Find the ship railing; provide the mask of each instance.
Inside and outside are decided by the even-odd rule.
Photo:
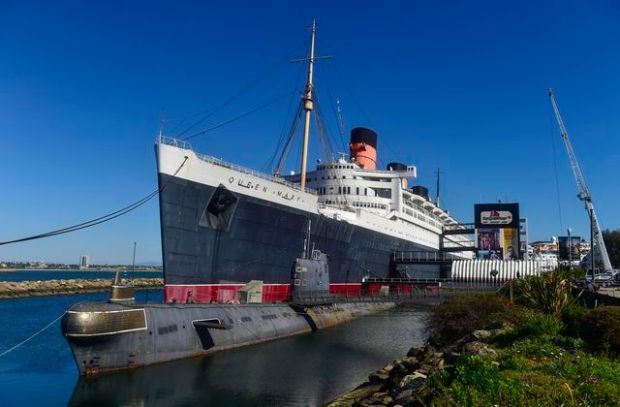
[[[461,224],[444,225],[444,230],[447,231],[466,231],[473,230],[476,226],[472,223],[465,223]]]
[[[399,262],[445,262],[455,260],[459,258],[451,254],[437,251],[394,251],[392,254],[392,261]]]
[[[281,177],[269,175],[252,169],[228,162],[221,159],[194,151],[190,143],[182,140],[179,140],[159,135],[158,140],[159,143],[168,145],[193,151],[200,160],[225,168],[237,171],[249,175],[286,186],[297,191],[308,193],[314,195],[318,195],[315,190],[308,188],[302,191],[300,185],[288,181]]]
[[[186,141],[172,138],[161,135],[160,134],[157,138],[157,143],[159,144],[163,144],[170,145],[176,147],[193,151],[192,147],[190,143]]]

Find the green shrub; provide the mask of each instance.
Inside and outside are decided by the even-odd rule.
[[[547,335],[552,337],[559,335],[559,334],[563,327],[562,323],[550,315],[543,314],[532,310],[528,310],[522,314],[518,320],[514,330],[519,338],[533,337]]]
[[[525,388],[517,381],[501,375],[497,364],[481,356],[463,355],[454,366],[443,372],[435,374],[430,383],[441,390],[442,396],[434,398],[432,402],[427,404],[438,405],[478,406],[503,405],[524,405],[527,399]]]
[[[565,307],[562,312],[561,318],[564,325],[563,334],[574,337],[579,337],[579,332],[582,319],[588,309],[584,307],[579,305],[573,304],[573,305]]]
[[[546,336],[538,337],[523,339],[514,342],[511,350],[515,353],[526,357],[535,359],[552,358],[556,358],[563,355],[565,353],[564,349],[554,343]]]
[[[533,310],[526,310],[519,313],[514,324],[514,328],[493,338],[493,342],[503,346],[507,346],[516,341],[523,339],[530,339],[543,336],[549,338],[551,338],[559,335],[563,327],[562,323],[551,315],[547,315]]]
[[[437,306],[429,316],[427,322],[433,338],[440,345],[448,344],[471,333],[475,330],[499,328],[506,322],[514,322],[520,312],[520,308],[510,303],[506,298],[493,294],[484,294],[473,296],[461,296],[449,299]]]
[[[581,318],[580,336],[594,351],[605,352],[615,355],[620,355],[620,307],[614,306],[603,306],[589,311]]]
[[[518,302],[528,307],[533,308],[554,316],[559,319],[564,308],[573,304],[576,300],[572,295],[569,280],[559,271],[553,271],[540,276],[530,276],[516,280],[516,286],[515,295]]]

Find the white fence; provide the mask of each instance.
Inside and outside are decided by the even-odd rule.
[[[451,272],[451,278],[454,283],[472,283],[495,284],[502,284],[507,281],[516,278],[534,275],[540,275],[543,271],[540,262],[531,260],[457,260],[452,263]]]

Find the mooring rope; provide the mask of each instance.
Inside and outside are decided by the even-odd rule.
[[[55,323],[63,317],[65,313],[63,312],[61,315],[49,323],[41,329],[32,335],[21,342],[8,349],[0,354],[0,358],[8,354],[17,349],[31,340],[46,330]]]
[[[139,200],[131,204],[120,209],[97,218],[74,225],[35,235],[6,241],[0,241],[0,246],[10,244],[45,238],[73,232],[92,227],[105,222],[112,220],[128,213],[140,207],[162,192],[168,185],[171,181],[178,173],[188,160],[187,155],[183,161],[172,176],[168,180],[165,184],[160,187]]]

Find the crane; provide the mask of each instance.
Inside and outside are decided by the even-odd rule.
[[[604,271],[609,272],[613,271],[602,233],[594,207],[590,191],[586,183],[585,178],[577,160],[572,144],[556,103],[552,88],[548,88],[548,93],[561,134],[562,139],[567,152],[571,167],[579,192],[577,196],[584,204],[590,218],[593,238],[598,246]],[[594,248],[592,244],[590,256],[594,256]],[[592,273],[595,272],[593,267]]]

